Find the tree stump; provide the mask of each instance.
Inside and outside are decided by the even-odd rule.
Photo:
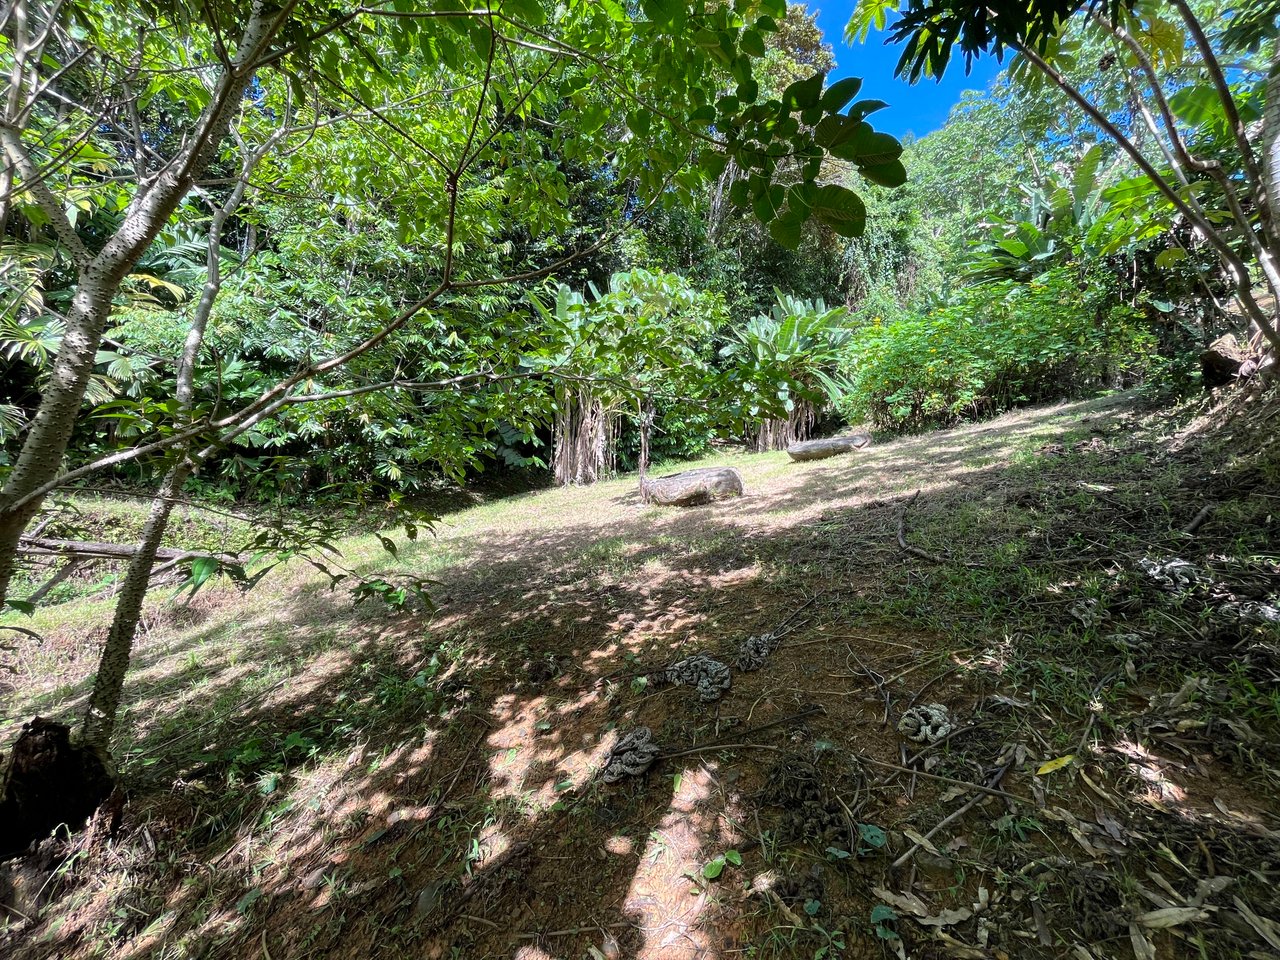
[[[1213,342],[1201,355],[1202,380],[1206,388],[1225,386],[1237,378],[1241,373],[1241,369],[1247,358],[1246,353],[1233,334],[1226,334]]]
[[[4,772],[0,797],[0,859],[20,854],[33,842],[41,840],[63,823],[73,832],[78,831],[112,792],[114,781],[101,759],[91,749],[71,743],[69,726],[36,716],[26,724],[14,745]]]
[[[792,460],[800,462],[823,459],[865,448],[871,445],[871,436],[864,434],[828,438],[794,443],[787,447],[787,453]]]
[[[700,468],[654,478],[646,478],[641,489],[647,502],[661,505],[690,506],[704,504],[743,495],[744,487],[740,473],[734,468],[722,467]]]

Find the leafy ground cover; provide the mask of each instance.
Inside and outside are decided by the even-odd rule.
[[[11,957],[705,957],[1269,957],[1280,949],[1276,783],[1280,762],[1280,645],[1269,602],[1280,585],[1273,521],[1276,472],[1265,415],[1248,409],[1146,415],[1125,397],[1018,412],[989,422],[885,443],[849,457],[795,465],[782,454],[716,457],[744,472],[744,500],[679,512],[642,506],[633,479],[512,496],[449,515],[436,537],[388,558],[371,535],[343,545],[350,565],[436,578],[438,609],[393,614],[351,601],[302,571],[268,580],[247,597],[216,587],[183,604],[153,598],[128,691],[123,759],[129,802],[74,840],[47,842],[43,858],[0,874],[0,944]],[[38,612],[44,644],[22,651],[0,738],[11,742],[19,717],[75,714],[110,606],[91,597]],[[711,703],[653,671],[700,651],[732,665],[744,639],[773,631],[786,634],[759,671],[734,670],[728,695]],[[647,773],[608,784],[599,775],[616,741],[645,725],[662,752]],[[904,712],[936,702],[949,710],[952,732],[934,745],[910,742],[896,730]]]

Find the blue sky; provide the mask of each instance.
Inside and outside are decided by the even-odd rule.
[[[902,48],[883,44],[885,33],[870,33],[865,44],[847,45],[844,40],[844,29],[854,5],[854,0],[820,3],[810,2],[810,10],[818,10],[818,21],[834,51],[837,66],[829,80],[850,76],[860,76],[865,80],[858,97],[883,100],[890,105],[870,118],[876,128],[900,137],[912,132],[917,139],[940,127],[963,90],[985,88],[1001,68],[993,57],[983,57],[975,62],[972,73],[966,76],[962,57],[956,56],[941,82],[926,78],[913,85],[893,76]]]

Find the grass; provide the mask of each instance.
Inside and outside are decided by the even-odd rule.
[[[133,795],[119,839],[75,853],[24,921],[9,921],[15,957],[396,956],[584,956],[615,941],[623,957],[880,956],[873,887],[917,895],[933,910],[968,908],[986,889],[985,937],[1010,956],[1056,956],[1078,943],[1102,950],[1087,920],[1128,948],[1128,920],[1151,908],[1148,870],[1158,869],[1166,902],[1211,874],[1239,878],[1208,918],[1154,937],[1166,956],[1243,956],[1260,945],[1243,920],[1227,925],[1234,895],[1268,916],[1268,823],[1274,823],[1280,710],[1272,629],[1222,627],[1219,595],[1165,596],[1136,570],[1141,558],[1183,556],[1213,572],[1214,591],[1266,595],[1275,551],[1268,482],[1280,474],[1266,452],[1217,433],[1189,448],[1166,414],[1146,420],[1122,398],[1015,413],[997,421],[882,444],[850,457],[797,466],[781,454],[708,458],[741,469],[749,493],[738,503],[675,512],[640,504],[633,478],[493,500],[446,516],[432,535],[387,555],[374,533],[342,541],[343,563],[367,575],[436,578],[438,613],[358,606],[302,566],[268,578],[248,597],[219,585],[186,602],[153,596],[130,681],[119,753]],[[31,622],[47,643],[25,651],[3,738],[30,712],[75,717],[110,602],[87,597],[42,609]],[[887,832],[888,847],[848,858],[786,836],[790,813],[761,798],[775,764],[795,755],[816,763],[830,810]],[[729,661],[743,637],[775,628],[800,609],[799,626],[759,673],[735,673],[731,695],[716,705],[628,674],[702,650]],[[645,778],[608,787],[594,778],[615,738],[642,723],[669,753]],[[974,784],[1009,762],[1002,788],[1034,803],[983,800],[934,838],[939,855],[915,854],[904,870],[888,866],[969,798],[934,775]],[[911,703],[944,702],[965,729],[934,749],[902,742],[892,723]],[[1071,898],[1073,862],[1100,872],[1116,900],[1098,919]],[[751,881],[772,870],[795,888],[817,867],[823,893],[783,902],[749,892]],[[934,956],[937,930],[903,915],[879,925],[900,935],[913,955]],[[1210,498],[1220,506],[1194,538],[1176,532]],[[700,871],[730,849],[744,860],[709,880]],[[902,511],[908,542],[945,562],[904,555],[895,536]],[[942,929],[965,944],[980,936],[973,918]],[[816,704],[823,712],[751,733]],[[915,775],[886,768],[919,753]],[[1071,754],[1075,761],[1039,776],[1042,763]]]

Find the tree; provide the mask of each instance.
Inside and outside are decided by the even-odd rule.
[[[1006,47],[1014,50],[1025,66],[1014,73],[1035,70],[1079,109],[1098,132],[1114,141],[1133,165],[1146,188],[1147,223],[1160,222],[1169,230],[1176,218],[1185,221],[1214,251],[1233,280],[1235,296],[1273,352],[1280,349],[1275,316],[1266,313],[1254,295],[1254,267],[1274,299],[1280,294],[1280,271],[1274,259],[1280,240],[1276,227],[1280,198],[1272,183],[1267,158],[1277,155],[1280,124],[1263,121],[1257,143],[1251,139],[1247,121],[1257,83],[1277,84],[1280,49],[1235,71],[1240,79],[1228,79],[1219,52],[1251,52],[1277,36],[1276,12],[1272,4],[1252,4],[1239,16],[1228,17],[1215,4],[1173,0],[1173,18],[1165,5],[1142,0],[1085,7],[1073,0],[1052,0],[1030,4],[958,4],[911,0],[894,25],[890,39],[905,46],[897,70],[917,80],[922,74],[942,75],[957,44],[968,62],[984,51],[1000,56]],[[1084,40],[1103,40],[1111,47],[1097,65],[1120,64],[1119,78],[1129,97],[1134,128],[1127,133],[1096,96],[1091,98],[1069,75]],[[848,32],[864,37],[873,24],[883,25],[899,5],[891,0],[864,0],[853,13]]]
[[[536,296],[531,298],[549,331],[558,330],[560,347],[542,360],[556,375],[552,468],[557,484],[590,484],[615,468],[620,417],[632,418],[638,428],[640,487],[643,496],[651,437],[659,406],[670,413],[674,408],[705,405],[712,374],[698,349],[724,318],[719,297],[697,292],[679,275],[637,269],[612,275],[605,294],[593,289],[591,301],[561,285],[556,291],[554,308],[543,305]]]
[[[762,100],[751,67],[786,8],[776,0],[728,6],[646,4],[640,17],[613,3],[544,4],[531,0],[493,9],[334,8],[306,3],[158,7],[18,0],[2,15],[5,91],[0,140],[5,152],[0,220],[9,236],[46,247],[57,269],[66,269],[69,299],[47,384],[0,492],[0,600],[6,601],[23,532],[50,492],[67,483],[120,464],[163,460],[166,477],[143,542],[135,549],[119,619],[105,647],[86,729],[92,748],[102,751],[113,728],[139,608],[172,496],[188,475],[227,446],[295,407],[389,391],[448,390],[514,375],[492,369],[464,370],[425,383],[401,374],[341,388],[332,381],[393,344],[417,323],[480,291],[548,276],[607,244],[608,235],[562,250],[549,240],[568,229],[566,163],[577,163],[630,187],[617,198],[618,216],[689,194],[731,161],[752,172],[739,200],[796,228],[812,215],[844,234],[860,230],[860,200],[844,186],[819,183],[826,149],[839,149],[874,178],[897,144],[845,110],[855,92],[846,81],[827,87],[820,72],[790,85],[779,99]],[[355,126],[379,149],[347,152],[332,170],[342,203],[369,203],[389,210],[407,247],[428,252],[429,280],[413,299],[325,320],[302,331],[305,345],[293,370],[227,409],[222,396],[199,404],[194,377],[201,360],[208,310],[192,310],[172,397],[146,424],[146,433],[107,455],[62,469],[117,297],[163,230],[191,211],[190,197],[211,214],[205,294],[215,302],[222,288],[220,238],[254,183],[295,187],[304,146],[331,146],[330,132]],[[500,251],[520,249],[518,269]],[[238,223],[248,242],[253,220]]]
[[[801,300],[777,291],[777,303],[769,314],[759,314],[744,327],[733,332],[733,338],[721,353],[733,363],[728,379],[740,385],[746,421],[753,426],[752,447],[757,453],[785,449],[792,443],[808,439],[824,404],[835,400],[843,390],[835,368],[850,337],[848,310],[841,307],[828,308],[824,302]]]

